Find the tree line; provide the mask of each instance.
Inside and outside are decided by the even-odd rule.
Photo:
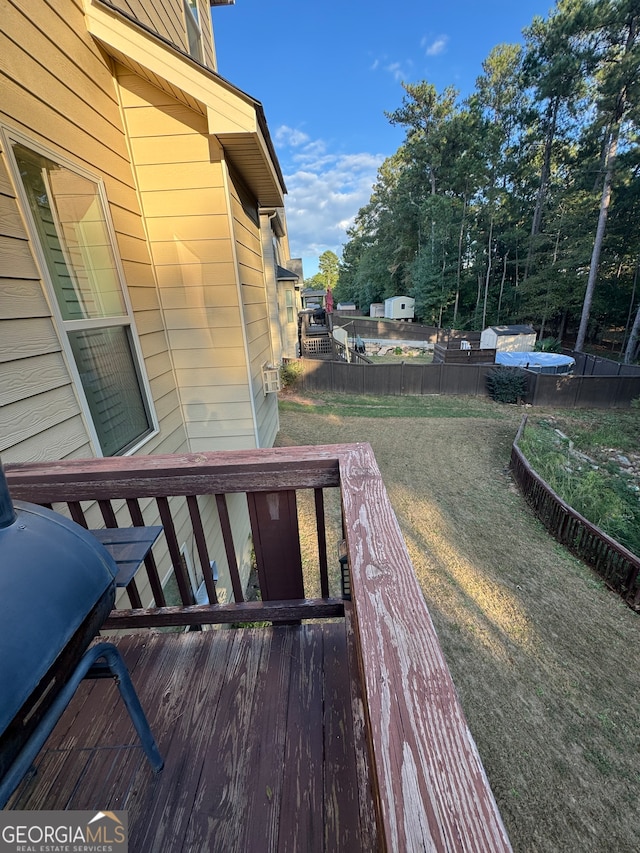
[[[391,123],[405,129],[403,144],[381,166],[368,204],[359,210],[343,250],[335,292],[336,301],[353,301],[363,309],[396,294],[415,297],[417,318],[431,325],[464,329],[514,322],[533,322],[541,338],[575,336],[577,350],[607,329],[616,329],[625,361],[637,358],[640,326],[640,149],[638,140],[640,79],[640,0],[559,0],[547,18],[536,17],[523,32],[523,44],[499,44],[486,58],[472,94],[464,100],[451,85],[440,92],[429,82],[403,83],[403,104],[386,116]]]

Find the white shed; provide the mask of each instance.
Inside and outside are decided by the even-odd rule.
[[[384,306],[384,318],[404,320],[402,319],[413,319],[415,311],[415,299],[405,296],[398,296],[385,299]]]
[[[526,352],[534,350],[537,336],[535,331],[530,325],[507,325],[489,327],[481,332],[480,349],[494,349],[501,352]]]
[[[385,307],[384,303],[371,303],[370,306],[369,317],[382,318],[385,316]]]

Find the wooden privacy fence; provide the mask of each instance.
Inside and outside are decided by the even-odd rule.
[[[524,431],[528,419],[525,415],[512,446],[511,457],[511,470],[527,502],[551,534],[573,554],[593,567],[603,579],[609,588],[620,594],[633,609],[640,610],[640,558],[598,528],[565,502],[534,470],[519,448],[519,441]]]
[[[496,365],[440,364],[418,364],[407,362],[392,364],[356,364],[341,362],[301,359],[302,371],[297,385],[301,390],[310,394],[329,392],[374,395],[427,395],[431,394],[487,396],[486,376]],[[640,376],[587,376],[540,374],[522,369],[527,388],[524,402],[537,406],[550,406],[558,408],[628,408],[632,400],[640,397]]]
[[[633,365],[620,363],[600,356],[596,356],[581,352],[572,351],[567,354],[572,356],[575,360],[574,374],[584,376],[640,376],[640,365]]]
[[[303,367],[300,379],[301,389],[311,394],[328,391],[369,395],[425,395],[430,394],[475,395],[486,395],[486,376],[493,366],[447,364],[431,365],[406,363],[394,364],[353,364],[337,362],[302,360]]]

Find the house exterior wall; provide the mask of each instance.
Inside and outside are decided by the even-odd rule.
[[[145,452],[175,452],[186,449],[186,438],[179,407],[157,293],[111,71],[83,24],[82,8],[70,3],[63,17],[54,4],[42,3],[38,15],[28,14],[13,4],[5,5],[0,43],[0,79],[3,96],[0,102],[0,122],[56,156],[86,169],[103,181],[154,404],[162,428],[145,446]],[[0,451],[4,462],[94,455],[81,404],[76,394],[36,258],[19,205],[15,177],[11,178],[6,151],[2,150],[0,205],[5,211],[0,239],[3,279],[1,293],[0,362],[2,366]]]
[[[229,191],[231,199],[231,217],[236,257],[237,273],[240,288],[241,304],[247,356],[250,367],[250,386],[252,391],[255,416],[255,447],[268,447],[273,445],[279,428],[277,393],[265,394],[263,388],[263,368],[274,361],[266,288],[259,219],[257,206],[235,173],[229,173]]]
[[[185,19],[184,0],[103,0],[104,4],[127,14],[163,38],[168,40],[179,49],[185,52],[189,51]],[[197,0],[203,52],[203,61],[211,70],[216,70],[216,62],[209,2],[205,0]]]
[[[302,259],[288,259],[284,264],[287,270],[298,275],[297,280],[286,278],[278,282],[278,324],[280,331],[282,346],[282,358],[296,358],[298,354],[298,313],[302,310],[301,287],[303,280]]]
[[[86,9],[118,7],[182,49],[182,0],[104,3],[99,0],[34,0],[38,8],[26,11],[18,0],[4,3],[0,44],[0,204],[0,454],[4,463],[92,456],[98,454],[59,329],[19,199],[19,178],[12,170],[5,142],[14,133],[55,160],[83,169],[103,183],[115,239],[158,428],[136,453],[164,453],[271,446],[278,428],[276,395],[262,393],[262,366],[272,355],[259,227],[246,212],[235,180],[230,178],[224,150],[211,132],[214,119],[229,133],[250,124],[251,104],[230,94],[228,85],[217,92],[210,74],[200,86],[212,95],[206,106],[188,93],[167,94],[171,86],[158,82],[135,61],[122,63],[106,54],[86,29]],[[229,503],[241,571],[247,576],[249,523],[245,499],[236,495]],[[220,589],[229,581],[225,553],[213,500],[203,511],[220,573]],[[88,509],[90,526],[103,523],[98,508]],[[156,507],[148,503],[146,523],[158,523]],[[160,572],[168,572],[171,565],[159,546]],[[265,156],[260,134],[250,127],[259,155]],[[210,22],[208,2],[200,1],[201,20]],[[207,65],[215,65],[212,36]],[[150,601],[150,589],[139,588],[144,603]],[[177,534],[182,545],[182,517],[179,510]],[[185,57],[187,69],[193,80],[194,64]],[[131,524],[125,509],[119,523]],[[130,20],[126,38],[136,36]],[[257,212],[258,199],[249,200]]]
[[[256,447],[256,431],[247,364],[232,235],[228,206],[224,164],[219,150],[214,162],[205,119],[124,68],[117,69],[126,126],[134,161],[141,204],[157,279],[160,298],[190,450],[246,449]]]

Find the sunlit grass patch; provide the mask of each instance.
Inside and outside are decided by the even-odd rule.
[[[373,396],[323,393],[320,397],[282,398],[279,404],[282,412],[312,412],[316,414],[327,415],[333,414],[343,417],[364,417],[381,418],[392,417],[419,418],[487,418],[501,420],[507,416],[503,407],[487,399],[479,397],[436,395],[412,396]]]

